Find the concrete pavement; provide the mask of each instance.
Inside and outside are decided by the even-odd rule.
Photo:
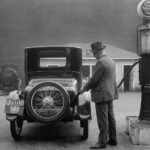
[[[73,122],[65,124],[57,125],[55,127],[51,127],[43,125],[36,125],[33,123],[29,123],[25,122],[23,128],[23,134],[22,132],[23,137],[21,141],[15,143],[11,137],[9,129],[9,122],[5,119],[4,108],[5,101],[5,97],[0,97],[0,103],[1,101],[0,110],[0,150],[27,150],[25,149],[32,150],[51,150],[49,149],[58,150],[86,150],[97,141],[98,133],[98,129],[95,114],[95,107],[93,103],[91,104],[92,108],[92,120],[89,125],[89,137],[86,141],[82,141],[80,138],[80,133],[82,132],[78,121]],[[106,150],[149,150],[150,148],[150,147],[146,146],[143,146],[133,145],[130,143],[128,135],[125,133],[126,129],[126,116],[137,116],[139,115],[141,99],[141,93],[119,93],[120,97],[119,100],[115,100],[114,103],[114,107],[117,124],[117,126],[118,146],[113,147],[111,146],[107,146]]]

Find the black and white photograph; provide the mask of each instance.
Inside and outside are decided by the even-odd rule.
[[[121,150],[150,150],[150,0],[0,0],[0,150],[86,150],[90,149]]]

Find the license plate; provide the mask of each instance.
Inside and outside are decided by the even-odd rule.
[[[6,101],[6,105],[19,106],[19,99],[15,100],[11,99],[7,99]]]
[[[6,101],[5,109],[5,113],[8,114],[22,114],[23,113],[24,105],[24,101],[20,101],[18,98],[18,100],[8,99]]]

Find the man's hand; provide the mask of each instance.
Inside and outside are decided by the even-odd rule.
[[[79,94],[81,94],[85,92],[83,88],[81,88],[79,92]]]

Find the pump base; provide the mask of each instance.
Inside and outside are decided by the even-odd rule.
[[[138,117],[136,116],[127,116],[126,119],[127,129],[126,127],[126,132],[129,136],[129,138],[130,142],[134,145],[143,145],[150,146],[150,121],[142,121],[138,120]]]

